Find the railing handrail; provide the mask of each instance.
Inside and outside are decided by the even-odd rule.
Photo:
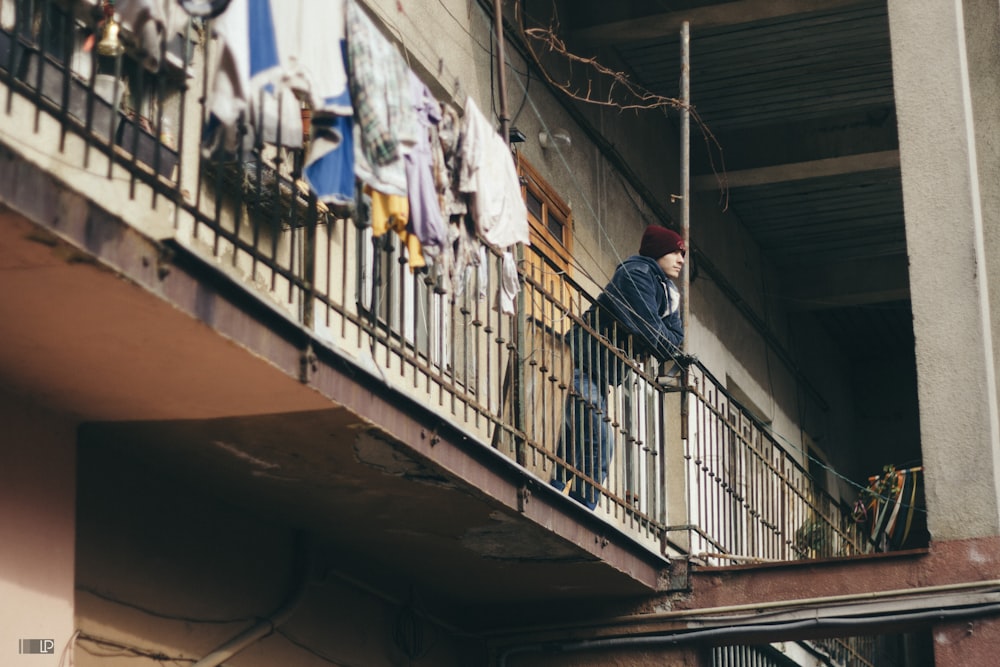
[[[729,405],[736,406],[744,417],[749,420],[764,434],[772,434],[773,430],[770,425],[761,418],[752,410],[742,404],[697,357],[692,357],[691,363],[698,368],[700,372],[706,376],[713,382],[715,389],[725,396]],[[788,460],[804,475],[811,478],[811,473],[793,456],[791,452],[782,445],[778,438],[770,437],[772,443],[780,450],[789,456]],[[832,502],[838,502],[831,494],[821,489],[822,493]],[[802,451],[803,455],[807,458],[811,455],[806,451]]]
[[[808,471],[776,438],[769,426],[736,399],[700,361],[694,360],[687,370],[699,379],[686,378],[685,389],[695,399],[701,425],[689,425],[689,455],[697,467],[688,470],[692,480],[703,493],[713,512],[740,517],[745,513],[747,522],[757,522],[770,536],[754,534],[749,525],[746,534],[733,535],[733,547],[743,551],[754,551],[754,546],[747,539],[772,541],[779,561],[795,554],[803,558],[811,549],[828,550],[833,546],[832,538],[846,554],[863,552],[866,547],[842,506],[825,488],[815,483]],[[741,477],[755,470],[763,470],[778,480],[790,496],[776,511],[770,498],[753,483]],[[727,443],[737,441],[753,458],[728,460]],[[698,526],[704,521],[719,522],[718,514],[707,514],[699,499],[692,522]],[[737,474],[736,483],[748,485],[748,492],[739,491],[730,486],[730,477]],[[724,548],[713,557],[725,559],[732,556]],[[711,462],[701,459],[707,451],[720,460]],[[776,558],[772,553],[762,555],[766,561]],[[747,439],[746,428],[752,439],[760,438],[760,444]],[[731,420],[734,413],[739,419]]]

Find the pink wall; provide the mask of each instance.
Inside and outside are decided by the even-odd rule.
[[[75,424],[0,393],[0,664],[11,666],[54,667],[67,660],[62,654],[68,649],[74,626],[75,476]],[[19,654],[24,639],[53,640],[43,648],[53,655]]]

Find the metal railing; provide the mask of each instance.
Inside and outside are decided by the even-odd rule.
[[[808,641],[834,664],[844,667],[874,667],[880,663],[880,642],[884,641],[881,637],[873,636],[858,636],[854,637],[817,639]]]
[[[810,661],[806,664],[818,664],[835,665],[839,667],[873,667],[877,662],[878,637],[859,636],[854,637],[801,641],[799,645]],[[785,654],[780,645],[761,644],[756,645],[720,646],[711,648],[711,667],[781,667],[791,664],[802,664]]]
[[[208,156],[199,146],[209,82],[207,28],[189,25],[171,59],[164,44],[156,73],[126,55],[108,59],[82,47],[94,29],[91,15],[54,0],[0,0],[0,81],[6,85],[7,119],[13,119],[22,103],[56,123],[48,150],[108,179],[100,200],[132,202],[150,192],[152,209],[166,201],[159,218],[170,218],[169,241],[181,244],[314,333],[316,345],[330,345],[399,390],[517,462],[544,483],[556,480],[583,501],[591,490],[595,512],[651,548],[725,564],[733,559],[776,560],[854,554],[860,543],[835,501],[816,490],[805,471],[749,412],[737,405],[705,368],[696,361],[676,376],[662,376],[654,360],[637,357],[627,335],[612,346],[581,319],[593,298],[531,247],[514,259],[478,242],[461,220],[452,223],[456,262],[415,269],[399,237],[391,232],[376,237],[362,193],[349,210],[325,205],[302,183],[305,150],[268,143],[245,127],[248,136],[226,160]],[[618,370],[595,414],[573,385],[573,370],[583,360],[564,337],[574,325],[590,331],[601,359]],[[595,452],[580,453],[571,445],[576,429],[589,428],[581,418],[597,415],[593,428],[607,431],[608,469],[594,464]],[[521,288],[513,311],[497,305],[505,262],[516,261]],[[67,148],[66,135],[83,138],[82,150]],[[44,134],[43,123],[35,120],[33,134]]]
[[[779,561],[856,555],[867,550],[865,542],[848,509],[819,487],[799,461],[777,441],[766,425],[730,396],[715,377],[700,362],[690,365],[686,378],[686,400],[687,438],[684,456],[689,494],[690,526],[684,528],[690,535],[690,552],[709,563],[726,564],[748,561]]]

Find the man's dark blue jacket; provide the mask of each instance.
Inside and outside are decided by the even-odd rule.
[[[617,268],[612,278],[592,307],[585,312],[582,318],[587,324],[587,328],[575,324],[565,338],[573,348],[574,365],[588,371],[593,378],[615,384],[621,381],[623,368],[614,354],[596,342],[588,328],[599,334],[606,343],[633,357],[651,354],[663,362],[677,355],[684,335],[679,306],[679,292],[654,259],[635,254],[622,262]]]

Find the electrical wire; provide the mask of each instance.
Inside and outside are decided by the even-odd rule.
[[[83,592],[108,602],[135,610],[147,615],[166,620],[171,620],[197,624],[229,624],[244,623],[259,620],[258,616],[245,616],[226,618],[200,618],[168,613],[159,611],[120,599],[86,586],[76,586],[77,591]]]
[[[276,633],[282,636],[287,641],[298,648],[306,652],[323,661],[338,667],[359,667],[355,664],[336,660],[321,652],[309,646],[300,640],[283,628],[277,628]]]
[[[197,660],[190,658],[169,655],[162,652],[129,644],[80,631],[74,635],[76,644],[82,650],[95,657],[106,658],[124,658],[135,656],[151,659],[161,663],[168,662],[179,664],[194,664]],[[89,642],[97,646],[109,649],[100,652],[80,642]]]

